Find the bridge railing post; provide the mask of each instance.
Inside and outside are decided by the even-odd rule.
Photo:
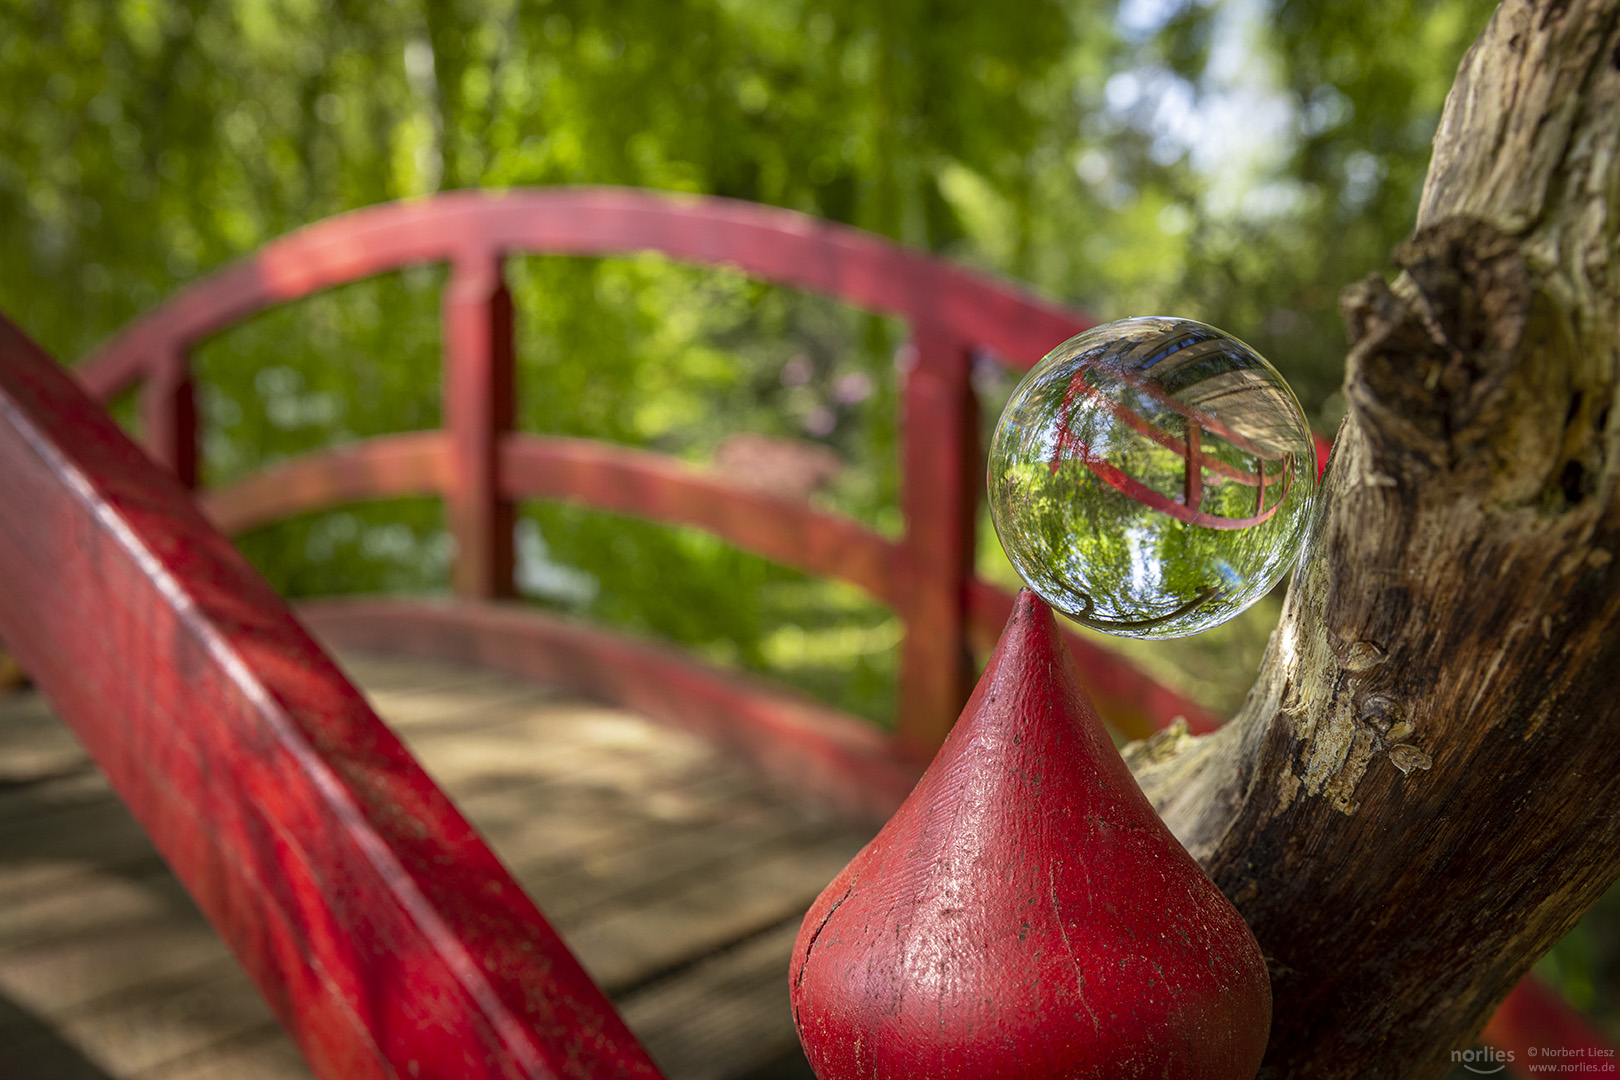
[[[446,499],[447,520],[455,546],[451,585],[457,597],[488,599],[514,595],[513,548],[514,504],[499,491],[498,459],[502,438],[513,429],[514,417],[513,311],[511,297],[504,281],[501,253],[481,250],[454,258],[443,302],[443,381],[444,427],[449,431],[451,487]]]
[[[979,489],[978,404],[971,383],[972,348],[970,344],[928,324],[915,324],[906,358],[902,399],[902,505],[906,525],[902,551],[906,576],[905,635],[901,650],[898,693],[897,738],[905,751],[930,757],[947,735],[972,687],[975,671],[968,645],[968,588],[973,576]]]
[[[149,455],[178,478],[186,489],[195,489],[198,485],[200,465],[198,447],[196,395],[189,354],[183,347],[178,347],[153,369],[141,385],[138,404],[144,445]]]

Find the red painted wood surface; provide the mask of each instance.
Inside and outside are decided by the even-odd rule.
[[[908,632],[902,649],[900,730],[904,742],[924,755],[942,739],[972,679],[965,632],[978,494],[975,400],[969,383],[968,350],[979,344],[1026,367],[1055,342],[1089,325],[1087,320],[1018,291],[863,233],[783,211],[714,199],[694,200],[607,189],[560,189],[496,195],[461,193],[419,203],[373,208],[318,224],[270,245],[251,260],[192,287],[136,324],[87,364],[80,375],[103,397],[143,374],[154,386],[185,378],[185,351],[200,339],[265,306],[360,276],[427,259],[450,259],[453,269],[444,307],[450,484],[442,490],[457,547],[452,579],[459,595],[491,597],[511,595],[511,486],[496,482],[502,434],[511,424],[511,307],[498,270],[500,254],[517,249],[598,254],[649,248],[696,261],[732,264],[772,280],[818,290],[911,321],[917,362],[906,387],[906,468],[919,475],[906,482],[907,537],[883,570],[883,598],[906,618]],[[165,448],[195,446],[194,416],[181,410],[149,411],[148,442],[166,462],[184,457]],[[275,480],[297,480],[297,493],[323,489],[350,493],[369,470],[352,456],[339,475],[322,476],[312,463],[295,477],[280,469]],[[768,550],[794,547],[773,516],[750,529]],[[371,470],[387,484],[377,496],[418,487],[422,472]],[[294,492],[277,495],[268,477],[254,492],[260,506],[292,503]],[[571,496],[598,506],[589,489]],[[874,536],[859,547],[870,552],[882,541]]]
[[[1049,607],[1025,589],[962,717],[905,804],[811,906],[795,944],[789,977],[795,1024],[820,1080],[965,1080],[1011,1076],[1027,1080],[1119,1080],[1124,1077],[1217,1080],[1253,1080],[1268,1040],[1271,1010],[1269,977],[1258,944],[1236,910],[1164,826],[1129,772],[1080,688]]]
[[[198,472],[195,402],[186,353],[201,340],[265,308],[366,276],[421,262],[449,261],[472,272],[459,276],[460,295],[445,302],[447,364],[486,364],[465,410],[489,418],[490,439],[465,432],[452,469],[451,435],[442,432],[400,433],[284,463],[202,498],[211,517],[232,531],[263,524],[286,514],[367,498],[451,492],[461,474],[486,483],[462,519],[463,547],[481,551],[482,567],[460,572],[470,592],[497,593],[509,578],[506,534],[494,526],[506,499],[550,496],[708,529],[752,550],[820,574],[854,582],[912,619],[938,608],[960,566],[962,528],[909,525],[904,548],[839,518],[743,497],[681,468],[606,446],[592,451],[519,437],[497,438],[510,404],[501,398],[505,310],[493,270],[504,251],[596,255],[655,250],[686,261],[733,266],[768,280],[821,293],[909,321],[921,368],[944,367],[943,416],[963,403],[959,343],[982,348],[1017,371],[1029,367],[1054,345],[1093,324],[1091,320],[1018,289],[852,229],[781,210],[725,200],[596,188],[504,192],[460,192],[362,210],[308,226],[193,286],[138,320],[79,369],[81,381],[102,401],[143,380],[141,407],[150,452],[190,485]],[[1069,645],[1088,688],[1123,733],[1138,738],[1182,715],[1194,733],[1212,730],[1218,719],[1082,637],[1069,635]],[[1011,610],[1012,595],[973,578],[960,590],[960,611],[906,639],[907,697],[944,700],[943,686],[960,685],[958,626],[985,649]],[[912,546],[943,551],[945,571],[925,580],[927,598],[909,609],[897,594],[916,560]],[[954,712],[908,705],[907,730],[915,746],[937,740]],[[932,442],[938,459],[922,467],[947,478],[969,452],[965,440]],[[494,495],[486,487],[491,446],[498,446]],[[906,446],[904,461],[926,460],[924,448]],[[1318,467],[1326,468],[1328,443],[1318,436]],[[938,502],[973,505],[958,490]],[[926,438],[922,425],[911,425],[906,437]],[[934,513],[921,495],[915,511]]]
[[[173,474],[185,488],[196,488],[199,479],[198,424],[195,391],[189,360],[183,350],[176,350],[163,359],[140,388],[139,409],[149,455]]]
[[[1206,734],[1220,726],[1222,718],[1152,679],[1138,668],[1120,662],[1116,653],[1075,632],[1066,631],[1064,637],[1082,683],[1113,728],[1129,739],[1144,738],[1165,727],[1178,718],[1184,720],[1192,734]],[[995,644],[997,631],[1006,624],[1013,611],[1014,594],[976,579],[968,589],[970,632],[976,645],[987,651]]]
[[[453,485],[448,434],[439,430],[374,437],[281,461],[228,485],[199,492],[197,499],[206,517],[221,531],[232,535],[294,515],[368,499],[441,495]]]
[[[183,883],[243,963],[317,1072],[329,1080],[657,1077],[656,1068],[521,888],[252,569],[202,517],[181,487],[140,452],[58,366],[0,318],[0,632],[84,743]]]
[[[899,546],[849,519],[814,509],[805,503],[747,489],[663,455],[587,440],[516,435],[507,437],[501,453],[501,492],[508,498],[554,498],[662,522],[695,525],[738,546],[817,575],[854,584],[897,610],[904,602]],[[445,435],[438,431],[372,438],[284,461],[226,487],[200,494],[206,516],[221,530],[233,534],[289,516],[371,497],[438,494],[450,484]],[[1085,685],[1114,727],[1130,738],[1143,738],[1181,716],[1195,734],[1213,730],[1221,722],[1214,714],[1157,682],[1107,649],[1073,632],[1066,636]],[[966,618],[970,643],[987,654],[1011,611],[1013,594],[975,578],[968,583]]]
[[[546,497],[655,521],[696,526],[743,548],[821,576],[850,582],[893,607],[904,599],[896,574],[899,547],[850,519],[813,509],[809,504],[744,487],[665,455],[589,440],[509,434],[498,446],[497,493],[505,500]],[[454,484],[448,440],[443,432],[420,432],[371,438],[285,460],[227,486],[202,493],[199,498],[209,519],[230,535],[293,515],[377,497],[445,494]]]
[[[502,440],[512,423],[512,311],[500,271],[501,256],[513,252],[605,254],[652,250],[690,261],[734,266],[773,282],[812,290],[909,321],[915,362],[903,388],[906,532],[888,571],[886,595],[907,623],[900,670],[899,738],[919,755],[933,751],[945,734],[970,686],[973,666],[965,634],[979,493],[976,403],[969,376],[971,351],[981,348],[1017,369],[1028,368],[1056,343],[1092,325],[1089,319],[1009,286],[869,234],[781,210],[732,201],[600,188],[461,193],[361,210],[307,227],[267,246],[251,258],[188,288],[134,324],[84,365],[79,374],[91,392],[104,399],[141,378],[151,387],[190,387],[186,352],[200,340],[261,309],[361,277],[432,259],[450,261],[453,272],[444,298],[445,401],[450,483],[442,490],[455,546],[451,583],[459,596],[488,598],[512,595],[512,495],[498,480]],[[145,416],[149,449],[192,481],[197,473],[195,417],[190,398],[153,390]],[[353,491],[352,480],[365,474],[351,458],[343,476],[299,475],[301,486]],[[780,532],[778,519],[768,517],[753,533]],[[769,548],[792,547],[789,537],[771,537]],[[593,491],[573,496],[596,506]]]
[[[814,509],[809,503],[750,489],[663,455],[593,441],[520,435],[509,438],[502,453],[501,488],[511,498],[552,498],[657,521],[698,527],[745,549],[814,574],[851,583],[893,608],[904,611],[904,584],[899,576],[904,548],[850,518]]]
[[[462,601],[436,602],[364,598],[316,601],[299,606],[300,615],[322,639],[338,647],[461,661],[515,674],[629,708],[643,715],[693,731],[741,756],[787,787],[836,805],[852,815],[881,823],[903,800],[922,771],[873,726],[756,678],[699,664],[675,649],[640,642],[519,607]]]
[[[450,487],[444,492],[451,535],[455,544],[451,586],[458,596],[486,599],[515,596],[513,576],[514,505],[500,490],[498,477],[500,441],[512,429],[514,416],[513,319],[511,299],[503,278],[499,251],[475,246],[452,262],[451,278],[443,300],[444,366],[444,412],[449,433]]]
[[[975,532],[985,471],[977,444],[979,420],[977,399],[971,384],[973,342],[924,325],[914,329],[905,376],[902,423],[902,508],[906,523],[902,568],[904,601],[899,607],[907,623],[898,678],[898,734],[905,747],[924,759],[942,743],[971,687],[976,667],[968,647],[966,590],[974,577]]]
[[[270,243],[250,258],[191,286],[135,322],[87,363],[80,373],[93,395],[103,399],[173,362],[173,354],[265,308],[354,280],[409,265],[487,252],[601,255],[656,251],[693,263],[733,266],[766,280],[833,296],[866,309],[937,327],[955,339],[982,344],[1015,369],[1026,370],[1057,343],[1091,326],[1095,321],[1015,287],[866,233],[790,211],[725,199],[612,188],[553,188],[530,190],[456,192],[358,210],[311,225]]]

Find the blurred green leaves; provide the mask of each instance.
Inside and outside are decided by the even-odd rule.
[[[1342,340],[1334,307],[1338,287],[1378,265],[1410,223],[1429,140],[1452,69],[1489,8],[1482,0],[1325,5],[1285,0],[1015,0],[999,5],[937,0],[0,0],[0,307],[65,360],[75,359],[178,288],[295,227],[355,207],[457,187],[613,183],[754,199],[854,224],[1026,282],[1105,317],[1168,311],[1211,321],[1255,345],[1286,373],[1319,423],[1335,420]],[[833,303],[650,257],[607,260],[518,257],[508,267],[519,315],[520,425],[530,431],[609,438],[703,462],[735,431],[808,439],[836,450],[851,466],[818,500],[892,533],[897,527],[895,352],[902,328]],[[698,536],[556,506],[527,507],[532,582],[567,581],[542,600],[796,679],[880,717],[890,613]],[[200,348],[206,478],[226,481],[278,458],[363,435],[433,426],[438,422],[438,268],[419,268],[348,286],[252,320]],[[287,593],[442,588],[446,549],[437,507],[404,501],[286,523],[242,540],[258,566]],[[838,661],[833,639],[868,643]],[[992,398],[1009,387],[987,375]]]

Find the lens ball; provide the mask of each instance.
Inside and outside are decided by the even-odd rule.
[[[1282,376],[1251,347],[1215,327],[1185,319],[1144,316],[1100,326],[1064,342],[1028,373],[1011,395],[992,440],[987,480],[992,517],[1005,552],[1024,580],[1051,605],[1092,627],[1130,637],[1178,637],[1208,629],[1239,614],[1271,589],[1299,558],[1318,488],[1314,444],[1302,409]]]

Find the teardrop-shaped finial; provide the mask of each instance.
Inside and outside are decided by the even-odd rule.
[[[790,974],[795,1023],[819,1080],[1123,1080],[1133,1077],[1251,1080],[1259,1068],[1270,1023],[1270,984],[1259,948],[1241,917],[1160,821],[1116,751],[1079,684],[1049,607],[1025,589],[982,678],[948,740],[907,801],[811,906],[796,943]]]

